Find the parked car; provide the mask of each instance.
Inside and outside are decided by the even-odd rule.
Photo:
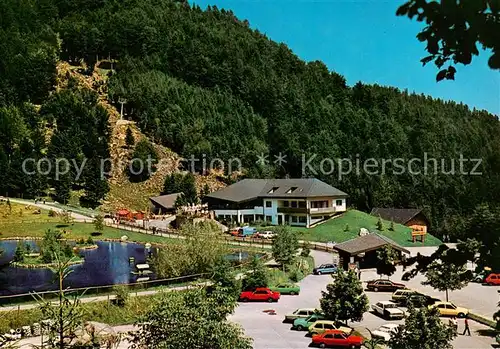
[[[379,338],[385,341],[386,342],[390,340],[391,336],[393,333],[397,333],[399,329],[400,324],[388,323],[383,325],[378,329],[373,331],[371,331],[371,334],[372,338]]]
[[[251,291],[245,291],[241,292],[239,299],[239,300],[243,302],[254,301],[258,301],[277,302],[280,298],[280,294],[279,292],[271,291],[270,289],[266,288],[256,288],[255,290]]]
[[[262,232],[257,232],[256,235],[257,238],[266,239],[271,239],[275,237],[275,233],[272,231],[264,231]]]
[[[484,282],[489,285],[500,285],[500,274],[494,273],[492,273],[488,275]]]
[[[381,301],[374,304],[372,306],[372,310],[384,318],[391,320],[396,319],[400,319],[404,318],[405,314],[405,313],[402,309],[398,308],[397,304],[391,301]]]
[[[429,309],[436,308],[441,316],[452,316],[461,318],[466,316],[469,312],[469,310],[465,308],[459,307],[450,302],[437,302],[434,304],[429,306]]]
[[[405,304],[408,297],[413,294],[417,292],[416,291],[408,289],[399,289],[394,292],[393,293],[391,297],[392,301],[397,302],[395,303]]]
[[[340,330],[330,330],[321,334],[317,334],[313,335],[312,340],[312,345],[317,346],[321,348],[332,347],[340,347],[357,348],[361,348],[363,341],[363,337],[347,334]]]
[[[285,317],[285,322],[292,322],[297,319],[302,318],[307,318],[314,314],[317,310],[313,308],[299,308],[294,311],[290,314],[286,314]]]
[[[413,306],[417,308],[426,307],[432,305],[437,302],[439,302],[442,300],[430,296],[418,293],[413,293],[401,301],[401,304],[407,306],[411,302]]]
[[[404,289],[407,287],[403,284],[401,283],[396,283],[390,280],[386,280],[381,279],[377,280],[372,280],[367,283],[367,290],[377,292],[381,291],[384,292],[393,292],[399,289]]]
[[[474,277],[472,281],[478,283],[484,283],[487,277],[489,276],[490,272],[489,270],[482,270],[474,275]]]
[[[294,329],[298,331],[308,330],[309,327],[317,321],[319,320],[323,320],[324,319],[324,315],[320,313],[315,313],[306,318],[297,318],[293,323],[292,329]]]
[[[334,264],[323,264],[313,269],[313,274],[318,275],[325,274],[329,274],[336,273],[338,269],[338,266]]]
[[[317,321],[310,325],[308,329],[309,333],[309,334],[313,335],[314,334],[319,334],[324,332],[328,330],[339,330],[344,332],[345,333],[349,334],[353,331],[352,330],[351,328],[339,325],[333,321],[327,320],[317,320]]]
[[[284,283],[282,284],[278,284],[277,286],[271,287],[269,288],[273,291],[279,292],[282,295],[299,295],[300,291],[300,286],[296,284],[290,284]]]

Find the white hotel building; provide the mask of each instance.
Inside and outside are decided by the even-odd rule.
[[[221,220],[232,221],[240,223],[250,222],[263,219],[273,225],[279,225],[288,224],[292,226],[300,226],[309,227],[338,213],[346,211],[346,202],[347,194],[317,179],[310,178],[302,179],[245,179],[218,191],[211,193],[205,197],[209,210],[214,211],[216,217]]]

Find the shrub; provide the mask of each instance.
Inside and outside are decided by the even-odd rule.
[[[87,244],[92,245],[94,244],[94,241],[90,235],[87,240]]]
[[[129,290],[127,286],[115,286],[113,289],[115,293],[116,297],[114,301],[114,304],[121,307],[124,307],[128,301],[130,297],[129,292]]]
[[[306,242],[302,248],[302,250],[300,254],[303,257],[308,257],[310,254],[310,243],[308,242]]]
[[[296,267],[293,267],[289,274],[289,276],[290,280],[294,282],[298,282],[304,278],[304,275],[300,269]]]
[[[56,212],[52,210],[51,209],[48,213],[48,216],[51,217],[55,217],[56,216]]]
[[[78,240],[77,244],[81,245],[85,244],[85,240],[82,238]]]

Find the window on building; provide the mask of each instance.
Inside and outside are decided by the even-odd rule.
[[[298,187],[290,187],[292,188],[288,189],[286,193],[289,194],[293,193],[294,191],[298,189]]]
[[[266,215],[266,221],[268,222],[272,222],[272,216],[270,216]]]
[[[266,204],[267,209],[268,208],[272,207],[272,202],[270,201],[266,201],[265,206]]]
[[[306,208],[306,202],[304,201],[299,201],[298,203],[298,207],[301,208]]]
[[[295,201],[291,201],[291,206],[292,208],[296,208],[297,206],[297,202]]]
[[[289,207],[289,201],[283,201],[283,206],[285,207]]]
[[[297,218],[299,217],[295,216],[291,216],[291,219],[292,223],[297,223]]]
[[[278,187],[273,187],[272,189],[268,191],[268,194],[272,194],[273,193],[280,188]]]
[[[299,216],[299,223],[307,223],[307,217],[305,216]]]
[[[342,206],[343,202],[343,200],[336,200],[336,206]]]

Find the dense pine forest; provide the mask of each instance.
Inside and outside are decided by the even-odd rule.
[[[70,85],[64,89],[56,89],[56,65],[61,59],[75,65],[83,61],[90,67],[102,58],[111,58],[117,62],[108,86],[110,103],[125,99],[127,114],[152,141],[168,147],[185,157],[240,158],[249,177],[315,176],[349,193],[351,206],[367,211],[375,206],[422,207],[431,220],[433,230],[439,237],[444,232],[463,237],[465,220],[479,204],[497,206],[500,200],[500,127],[496,116],[453,102],[447,102],[393,88],[358,83],[350,88],[340,73],[332,72],[321,62],[304,62],[284,44],[274,42],[229,11],[211,7],[205,10],[180,1],[156,0],[2,0],[0,7],[0,193],[15,196],[34,197],[50,187],[56,188],[56,198],[61,201],[68,197],[70,189],[84,189],[84,203],[95,207],[108,191],[107,182],[99,174],[99,159],[109,155],[107,113],[98,103],[96,93]],[[340,178],[336,171],[329,174],[318,171],[322,158],[396,159],[424,158],[424,153],[429,158],[444,159],[445,170],[450,172],[453,160],[458,173],[460,158],[483,159],[477,175],[424,172],[422,163],[413,165],[413,173],[394,173],[389,165],[386,173],[370,174],[355,171]],[[80,177],[71,172],[62,177],[23,174],[22,163],[26,157],[55,159],[61,157],[91,159]],[[259,154],[268,154],[271,163],[265,167],[256,164]],[[286,163],[276,167],[272,161],[280,152],[286,155]],[[309,159],[315,154],[315,160],[303,172],[303,157]],[[464,167],[468,172],[474,168],[473,163],[467,162]]]

